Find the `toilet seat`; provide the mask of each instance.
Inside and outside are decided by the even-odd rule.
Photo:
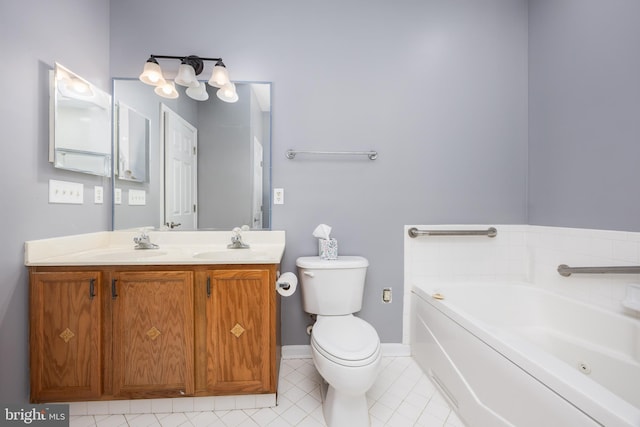
[[[366,366],[376,361],[380,352],[380,342],[376,330],[365,321],[352,315],[346,316],[337,316],[319,317],[312,330],[311,339],[311,345],[323,356],[334,363],[344,366],[353,367]]]

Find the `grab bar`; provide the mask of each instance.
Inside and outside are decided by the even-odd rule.
[[[419,230],[413,227],[408,230],[409,237],[414,238],[424,235],[429,236],[486,236],[492,238],[497,235],[497,228],[491,227],[486,230]]]
[[[583,273],[588,274],[606,274],[610,273],[615,274],[640,274],[640,266],[613,266],[591,267],[570,267],[564,264],[558,266],[557,270],[560,275],[567,277],[573,274]]]
[[[297,154],[328,155],[366,155],[371,160],[375,160],[378,155],[377,151],[302,151],[289,149],[286,153],[286,159],[294,159]]]

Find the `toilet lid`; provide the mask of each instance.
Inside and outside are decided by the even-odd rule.
[[[378,357],[380,350],[380,342],[376,330],[369,324],[363,320],[354,316],[330,316],[326,317],[320,317],[313,327],[311,337],[312,345],[322,354],[329,359],[337,363],[348,366],[361,366],[369,364]]]

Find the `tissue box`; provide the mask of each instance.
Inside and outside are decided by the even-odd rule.
[[[319,245],[319,255],[322,259],[333,260],[338,259],[338,246],[337,241],[334,237],[330,239],[318,239]]]

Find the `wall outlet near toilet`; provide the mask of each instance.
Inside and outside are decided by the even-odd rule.
[[[274,205],[283,205],[284,203],[284,189],[282,188],[274,188],[274,199],[273,201]]]
[[[390,287],[386,288],[384,288],[382,294],[382,299],[383,303],[391,303],[392,299],[392,288]]]

